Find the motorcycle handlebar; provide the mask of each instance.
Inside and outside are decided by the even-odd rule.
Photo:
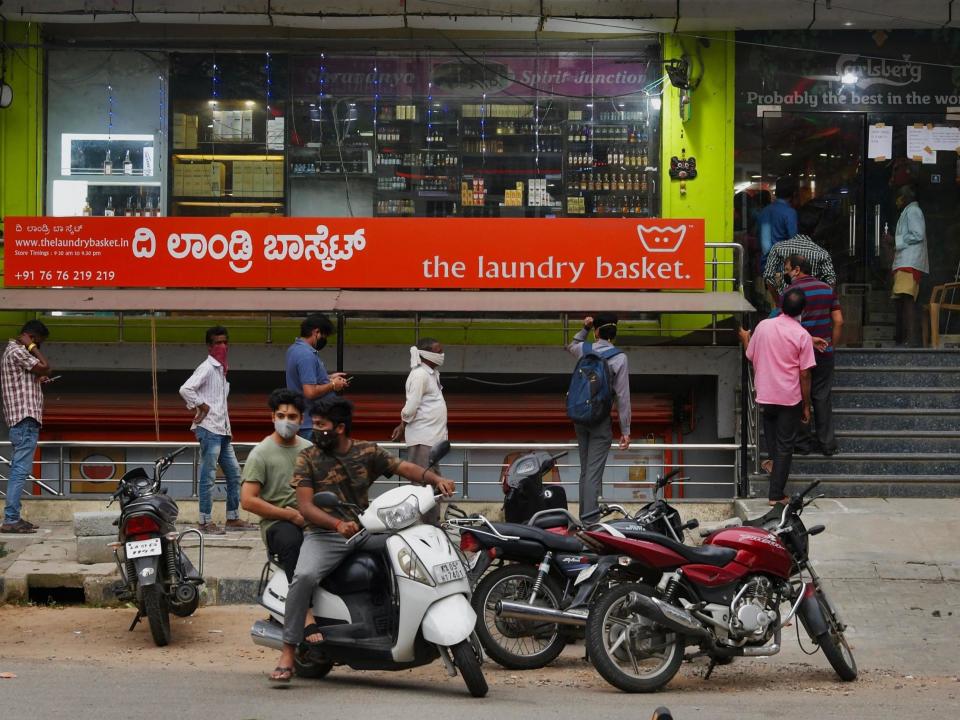
[[[664,487],[675,477],[681,472],[682,468],[677,468],[672,471],[666,475],[660,478],[657,483],[657,487]]]
[[[794,496],[794,501],[802,502],[803,498],[818,486],[821,482],[819,479],[812,482],[803,490],[798,493]]]

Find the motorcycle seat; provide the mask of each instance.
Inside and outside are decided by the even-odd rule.
[[[541,515],[533,520],[531,526],[542,529],[556,528],[561,527],[566,528],[570,522],[570,516],[565,512],[558,510]]]
[[[691,563],[702,564],[721,567],[733,560],[737,553],[735,549],[713,545],[691,546],[677,542],[663,535],[656,533],[637,533],[630,536],[634,539],[644,540],[658,544],[676,552]]]
[[[319,584],[327,591],[340,596],[365,591],[378,584],[384,580],[385,574],[380,555],[364,551],[355,553],[346,559],[329,575]]]
[[[550,550],[562,552],[580,553],[585,549],[577,537],[557,534],[540,528],[522,524],[510,523],[494,523],[495,528],[502,534],[540,543]]]

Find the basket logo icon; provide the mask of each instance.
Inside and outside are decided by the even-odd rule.
[[[687,225],[671,226],[651,226],[637,225],[637,232],[643,246],[649,253],[674,253],[678,251],[683,242],[687,229]]]

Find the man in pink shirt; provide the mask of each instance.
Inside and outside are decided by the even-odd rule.
[[[809,333],[799,322],[806,303],[805,295],[802,290],[789,290],[782,298],[782,313],[776,317],[762,320],[752,334],[740,329],[740,338],[746,349],[746,356],[753,363],[755,372],[756,400],[763,413],[763,429],[773,466],[770,477],[769,500],[771,505],[787,500],[785,489],[792,459],[793,450],[801,423],[809,423],[811,408],[811,370],[816,364],[812,339]]]

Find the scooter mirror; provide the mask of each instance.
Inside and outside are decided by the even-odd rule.
[[[341,504],[340,498],[335,493],[328,491],[320,491],[314,494],[313,503],[315,506],[325,510],[333,509],[337,507]]]
[[[445,440],[432,447],[428,459],[428,467],[432,467],[435,465],[450,452],[451,446],[449,441]]]

